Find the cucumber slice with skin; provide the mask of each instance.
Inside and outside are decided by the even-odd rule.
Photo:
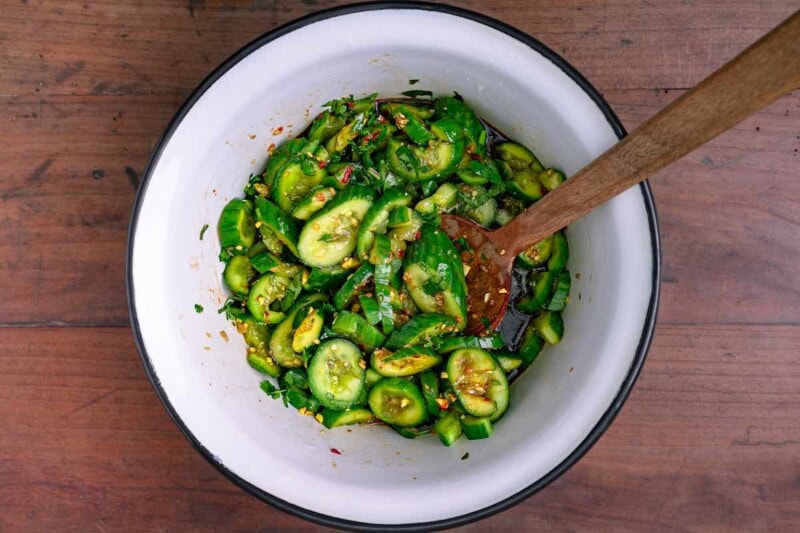
[[[492,350],[505,347],[505,342],[500,334],[494,334],[484,337],[471,336],[459,337],[452,337],[443,339],[437,344],[436,349],[438,353],[443,354],[449,353],[458,349],[467,348],[474,348],[486,350]]]
[[[521,170],[526,169],[530,166],[539,163],[535,155],[527,148],[517,143],[510,141],[503,141],[493,145],[494,152],[499,158],[507,163],[513,170]]]
[[[302,220],[307,220],[315,213],[324,207],[327,202],[334,197],[336,193],[336,189],[332,187],[318,187],[310,191],[308,195],[297,204],[292,211],[292,215],[295,219]]]
[[[417,426],[426,420],[428,416],[424,398],[418,387],[408,380],[394,377],[382,379],[371,388],[368,397],[368,403],[374,415],[380,420],[393,426],[404,427]]]
[[[522,366],[524,362],[522,358],[514,354],[508,353],[501,353],[495,355],[496,359],[498,363],[505,372],[508,373]]]
[[[397,108],[402,107],[410,114],[421,120],[427,120],[433,117],[434,112],[433,108],[420,105],[414,105],[406,103],[392,102],[381,103],[379,107],[380,112],[388,117],[392,117]]]
[[[363,288],[372,281],[374,274],[373,266],[369,264],[364,264],[348,277],[344,283],[336,293],[333,299],[334,306],[339,310],[345,309],[350,306]]]
[[[426,406],[430,415],[438,417],[441,413],[441,410],[436,400],[439,394],[439,379],[437,373],[433,370],[426,370],[420,374],[420,383],[423,396],[426,402]]]
[[[366,389],[364,369],[360,366],[362,362],[360,350],[352,342],[342,339],[334,339],[321,344],[309,363],[308,368],[308,378],[311,391],[315,398],[326,408],[342,410],[363,404],[364,394]]]
[[[345,119],[338,116],[331,114],[330,111],[325,111],[313,122],[308,134],[308,140],[313,141],[326,142],[345,126]]]
[[[375,238],[375,233],[384,233],[387,228],[390,211],[395,208],[408,206],[412,199],[412,195],[398,189],[387,189],[383,193],[372,205],[368,210],[364,216],[358,232],[357,243],[357,254],[360,259],[366,260]]]
[[[555,283],[557,278],[557,274],[547,271],[543,272],[532,275],[530,282],[531,292],[516,303],[515,307],[520,311],[527,314],[533,314],[545,308],[553,293]]]
[[[388,234],[391,239],[406,241],[414,241],[418,239],[421,234],[420,232],[424,222],[421,216],[416,212],[412,211],[410,224],[392,229]]]
[[[284,245],[296,256],[298,256],[298,250],[297,245],[298,235],[296,226],[289,216],[284,213],[280,208],[265,198],[260,197],[256,197],[256,208],[255,212],[257,220],[261,223],[259,230],[263,234],[266,232],[271,235]]]
[[[358,297],[361,308],[365,318],[369,324],[374,326],[380,322],[381,318],[380,310],[377,302],[374,297],[367,297],[362,295]]]
[[[364,424],[373,421],[375,417],[372,412],[364,408],[356,408],[346,411],[336,410],[325,408],[320,413],[323,419],[322,423],[326,428],[331,429],[347,425]]]
[[[566,237],[563,232],[558,232],[552,236],[552,250],[551,255],[547,263],[548,269],[553,272],[558,273],[565,269],[569,258],[569,249]]]
[[[234,255],[227,263],[223,273],[223,279],[225,283],[232,292],[239,296],[244,296],[248,294],[250,281],[255,277],[256,272],[247,256],[243,255]]]
[[[539,173],[536,178],[547,191],[550,192],[554,190],[565,181],[564,175],[559,171],[552,169],[548,169]]]
[[[560,313],[553,311],[546,311],[534,319],[533,323],[539,334],[549,343],[554,345],[559,343],[563,337],[564,329],[563,321]]]
[[[458,417],[455,413],[450,412],[441,417],[434,426],[434,430],[437,434],[441,442],[446,446],[450,446],[462,436],[462,427]]]
[[[233,248],[237,250],[243,250],[248,248],[254,244],[256,235],[251,202],[241,199],[233,199],[223,209],[218,224],[218,231],[220,242],[222,248]]]
[[[507,410],[509,393],[507,378],[501,367],[497,363],[487,352],[477,349],[461,349],[452,353],[448,361],[447,368],[448,379],[465,411],[469,414],[480,417],[490,417],[494,421]]]
[[[319,293],[316,293],[303,297],[290,309],[285,318],[273,331],[269,341],[269,353],[276,362],[280,365],[287,368],[298,368],[303,366],[304,362],[303,358],[292,349],[292,345],[294,334],[294,321],[297,315],[303,312],[308,306],[313,305],[320,304],[327,301],[327,296]]]
[[[517,255],[517,262],[521,267],[530,269],[539,267],[546,263],[550,257],[552,250],[553,237],[549,236],[535,244],[526,250]]]
[[[410,181],[427,181],[450,175],[455,169],[463,156],[464,148],[462,142],[451,143],[440,141],[433,141],[424,149],[416,146],[412,146],[396,138],[391,138],[387,147],[387,161],[392,171],[400,177]]]
[[[322,268],[312,268],[304,280],[302,285],[305,290],[310,291],[327,291],[336,287],[340,287],[351,273],[351,271],[345,269],[339,265]]]
[[[431,433],[432,427],[431,425],[421,425],[423,426],[411,427],[390,426],[394,431],[404,438],[409,439],[414,439]]]
[[[332,136],[327,142],[325,146],[328,152],[333,154],[334,153],[343,152],[350,142],[356,139],[359,135],[358,120],[348,123]]]
[[[281,369],[272,358],[264,353],[255,352],[248,352],[247,357],[247,361],[250,366],[257,371],[268,375],[272,377],[279,377],[281,373]]]
[[[320,311],[312,306],[306,316],[302,320],[295,330],[293,335],[292,346],[293,351],[300,353],[309,348],[319,339],[324,323],[324,317]]]
[[[541,352],[544,345],[544,341],[539,334],[535,325],[534,321],[531,321],[524,332],[518,349],[518,355],[522,360],[523,365],[526,367],[532,364]]]
[[[252,286],[247,301],[247,307],[252,316],[257,320],[263,323],[270,324],[275,324],[283,320],[285,313],[271,309],[274,304],[285,298],[289,284],[289,280],[282,276],[269,272],[260,277]]]
[[[340,311],[334,319],[331,328],[336,334],[349,339],[354,342],[367,352],[371,352],[383,344],[385,337],[381,332],[371,325],[360,315],[347,311]]]
[[[552,297],[546,306],[547,310],[552,311],[563,311],[568,303],[571,284],[571,279],[569,271],[564,271],[558,274],[555,284],[555,291]]]
[[[488,200],[475,209],[471,209],[464,212],[464,216],[472,220],[483,227],[488,228],[494,222],[497,210],[497,201],[493,198],[489,198]]]
[[[391,108],[390,113],[396,124],[414,143],[420,146],[426,146],[434,137],[425,125],[423,121],[416,116],[406,105],[400,104]]]
[[[393,209],[390,213],[387,226],[389,228],[395,228],[407,226],[412,223],[412,216],[413,210],[407,206],[405,207],[398,207]]]
[[[435,193],[417,203],[415,210],[421,213],[426,214],[437,212],[441,213],[447,211],[455,205],[458,195],[458,189],[454,184],[446,182],[439,186]]]
[[[457,330],[456,320],[452,316],[436,313],[424,313],[416,316],[412,318],[398,330],[394,331],[389,337],[385,345],[389,349],[398,349],[428,342],[433,338]]]
[[[489,438],[493,432],[493,428],[491,420],[489,418],[481,417],[476,417],[465,415],[460,420],[463,433],[469,440],[477,440]]]
[[[272,199],[284,212],[291,213],[296,205],[307,196],[310,191],[321,183],[327,174],[314,158],[303,157],[298,160],[294,160],[287,164],[277,175],[272,191]]]
[[[375,192],[372,188],[361,186],[351,186],[337,195],[307,221],[300,233],[297,247],[301,261],[312,267],[329,267],[340,263],[355,251],[358,232],[363,218],[372,205]]]
[[[462,101],[454,97],[445,97],[441,98],[437,98],[434,104],[437,115],[440,119],[450,118],[461,125],[465,132],[469,145],[472,149],[472,153],[476,153],[481,156],[485,155],[486,149],[485,140],[486,134],[486,130],[483,124],[471,108]]]
[[[405,255],[403,280],[416,306],[425,313],[443,313],[454,317],[459,330],[463,329],[467,322],[467,291],[463,265],[459,254],[449,237],[442,231],[426,225],[421,229],[419,240],[411,245]]]
[[[274,255],[268,252],[263,252],[250,258],[250,261],[253,267],[257,270],[259,274],[263,274],[278,266],[280,264],[280,260]]]
[[[442,361],[441,357],[430,349],[418,346],[401,349],[393,353],[386,349],[379,349],[372,353],[371,365],[379,374],[389,377],[404,377],[414,375],[439,365]]]
[[[528,169],[524,169],[515,172],[512,179],[506,182],[506,189],[515,197],[528,202],[534,202],[542,198],[544,194],[543,187],[536,173]]]
[[[457,121],[451,118],[444,118],[431,124],[430,131],[439,139],[453,143],[464,139],[465,135],[465,130]]]
[[[369,390],[373,386],[384,377],[378,373],[370,367],[368,367],[365,372],[366,385]]]

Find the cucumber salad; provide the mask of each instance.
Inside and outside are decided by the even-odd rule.
[[[247,363],[267,377],[260,384],[265,393],[330,428],[354,424],[385,424],[407,439],[434,432],[447,447],[461,437],[480,439],[488,437],[509,406],[509,382],[533,362],[546,344],[557,344],[565,333],[561,314],[568,302],[571,277],[566,267],[569,251],[565,235],[559,231],[516,257],[510,306],[499,330],[473,335],[464,332],[469,314],[465,259],[472,252],[465,239],[451,239],[439,227],[441,213],[464,216],[487,228],[500,227],[564,181],[562,172],[544,167],[529,149],[508,139],[481,120],[459,95],[435,98],[427,91],[408,91],[407,98],[379,100],[375,96],[332,100],[304,133],[272,150],[263,173],[251,176],[242,197],[226,204],[218,222],[224,282],[231,294],[223,309],[247,343]],[[473,317],[488,327],[493,317]]]

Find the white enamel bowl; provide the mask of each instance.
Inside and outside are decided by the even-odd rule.
[[[217,311],[224,297],[215,228],[218,215],[227,200],[239,196],[249,174],[262,170],[269,146],[301,131],[328,100],[348,94],[379,93],[385,97],[409,89],[408,79],[422,80],[415,86],[442,94],[458,91],[480,114],[505,133],[532,148],[545,164],[572,174],[616,142],[625,132],[603,99],[570,65],[532,38],[498,22],[464,10],[424,4],[387,3],[350,6],[316,14],[270,32],[237,53],[205,80],[178,112],[155,150],[136,201],[130,232],[128,286],[134,332],[145,367],[168,412],[198,451],[237,485],[277,507],[318,522],[346,528],[387,529],[422,529],[452,526],[488,516],[529,496],[562,474],[599,438],[621,407],[643,363],[655,321],[658,293],[659,255],[656,215],[647,185],[633,188],[568,228],[573,281],[571,302],[565,314],[566,336],[560,345],[548,348],[512,387],[511,407],[488,441],[460,441],[448,449],[434,437],[409,441],[380,426],[325,431],[320,424],[266,397],[259,389],[260,376],[245,363],[243,341]],[[203,224],[212,226],[202,241],[197,237]]]

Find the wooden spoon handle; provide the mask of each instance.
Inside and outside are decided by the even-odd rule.
[[[800,10],[780,25],[642,125],[632,133],[502,228],[494,232],[492,237],[498,249],[504,248],[513,256],[545,237],[573,222],[616,195],[635,185],[777,99],[800,86]]]

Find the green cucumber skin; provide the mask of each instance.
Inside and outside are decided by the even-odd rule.
[[[428,414],[424,398],[418,387],[406,379],[397,377],[388,377],[382,379],[371,388],[368,397],[368,403],[374,415],[382,421],[388,424],[401,427],[417,426],[427,420]],[[390,409],[385,409],[387,402],[386,396],[394,397],[403,396],[408,402],[401,412],[394,412]]]
[[[347,311],[340,311],[334,319],[331,328],[334,332],[352,341],[367,352],[371,352],[382,345],[386,337],[373,326],[369,324],[365,318],[358,314]]]
[[[338,310],[342,310],[349,306],[356,298],[361,288],[362,288],[374,278],[374,270],[371,264],[364,264],[352,274],[348,277],[341,287],[335,294],[333,300],[334,305]]]
[[[308,367],[308,379],[310,390],[314,396],[324,407],[337,410],[344,410],[364,404],[366,393],[365,373],[359,364],[361,357],[361,352],[353,343],[342,339],[335,339],[321,344],[310,361]],[[342,377],[338,374],[335,382],[330,379],[331,368],[341,368],[347,371],[349,379],[345,385],[350,386],[350,390],[341,391],[336,389],[337,384],[341,384]]]
[[[456,322],[451,316],[447,315],[432,313],[424,313],[411,318],[407,323],[398,330],[396,330],[390,335],[385,344],[388,349],[399,349],[428,341],[432,338],[457,330]]]
[[[268,200],[259,196],[255,199],[256,205],[256,218],[260,222],[267,228],[296,256],[298,255],[297,245],[298,237],[297,229],[295,224],[287,214],[280,210],[280,208]]]

